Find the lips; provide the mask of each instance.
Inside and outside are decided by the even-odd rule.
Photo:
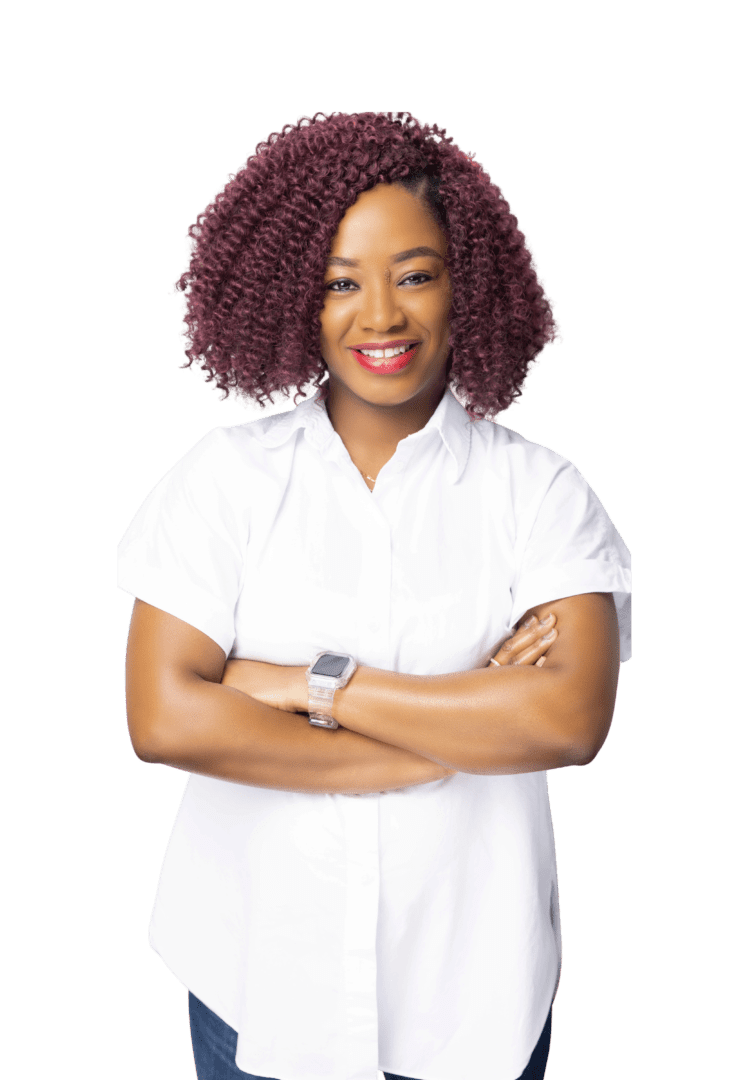
[[[359,349],[382,350],[396,348],[402,345],[412,344],[408,341],[401,341],[375,344],[365,344],[351,350],[354,356],[362,367],[371,372],[381,374],[393,373],[404,369],[411,361],[418,347],[419,342],[414,343],[413,348],[392,357],[379,359],[364,355]]]

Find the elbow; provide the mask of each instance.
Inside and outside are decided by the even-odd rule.
[[[590,673],[560,670],[557,686],[547,679],[551,693],[544,699],[546,726],[550,741],[562,763],[555,768],[566,768],[593,764],[609,737],[616,703],[616,685],[613,669]]]
[[[167,757],[166,742],[164,735],[164,725],[158,718],[152,715],[135,715],[128,713],[128,724],[131,741],[134,751],[139,760],[148,763],[165,763]]]
[[[135,735],[132,728],[128,725],[127,732],[130,737],[130,743],[133,748],[133,752],[139,761],[143,761],[145,765],[154,765],[158,764],[159,756],[152,741],[145,739],[141,734]]]
[[[137,758],[141,761],[147,763],[162,763],[162,758],[156,749],[149,744],[133,741],[132,745]]]
[[[596,709],[577,713],[573,724],[568,727],[568,735],[565,741],[569,764],[578,765],[588,765],[594,760],[605,742],[611,723],[613,711],[608,709]]]
[[[598,752],[599,747],[592,747],[587,744],[576,744],[568,749],[568,764],[572,765],[581,766],[589,764],[593,761]]]

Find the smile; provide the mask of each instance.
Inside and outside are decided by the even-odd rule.
[[[414,356],[419,343],[405,343],[386,348],[378,349],[368,348],[350,349],[360,365],[370,371],[383,374],[399,371],[406,367]]]
[[[371,358],[379,359],[388,358],[401,354],[406,351],[409,347],[408,345],[402,345],[395,348],[388,348],[376,350],[363,348],[359,350],[362,354]]]

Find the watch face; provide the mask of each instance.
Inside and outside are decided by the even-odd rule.
[[[337,678],[342,675],[348,663],[348,657],[342,655],[330,653],[326,653],[318,659],[311,671],[311,675],[319,675]]]

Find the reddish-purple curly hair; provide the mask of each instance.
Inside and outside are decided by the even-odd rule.
[[[522,233],[502,194],[479,164],[459,150],[441,128],[419,124],[409,113],[315,114],[268,137],[189,230],[194,245],[189,267],[176,286],[187,293],[187,367],[196,360],[226,395],[232,388],[264,405],[273,393],[321,385],[327,369],[320,353],[320,314],[325,300],[324,275],[330,246],[343,215],[361,193],[380,183],[399,183],[419,196],[446,231],[451,287],[449,382],[473,417],[489,417],[507,408],[519,395],[529,364],[556,333],[551,309],[539,283]]]

